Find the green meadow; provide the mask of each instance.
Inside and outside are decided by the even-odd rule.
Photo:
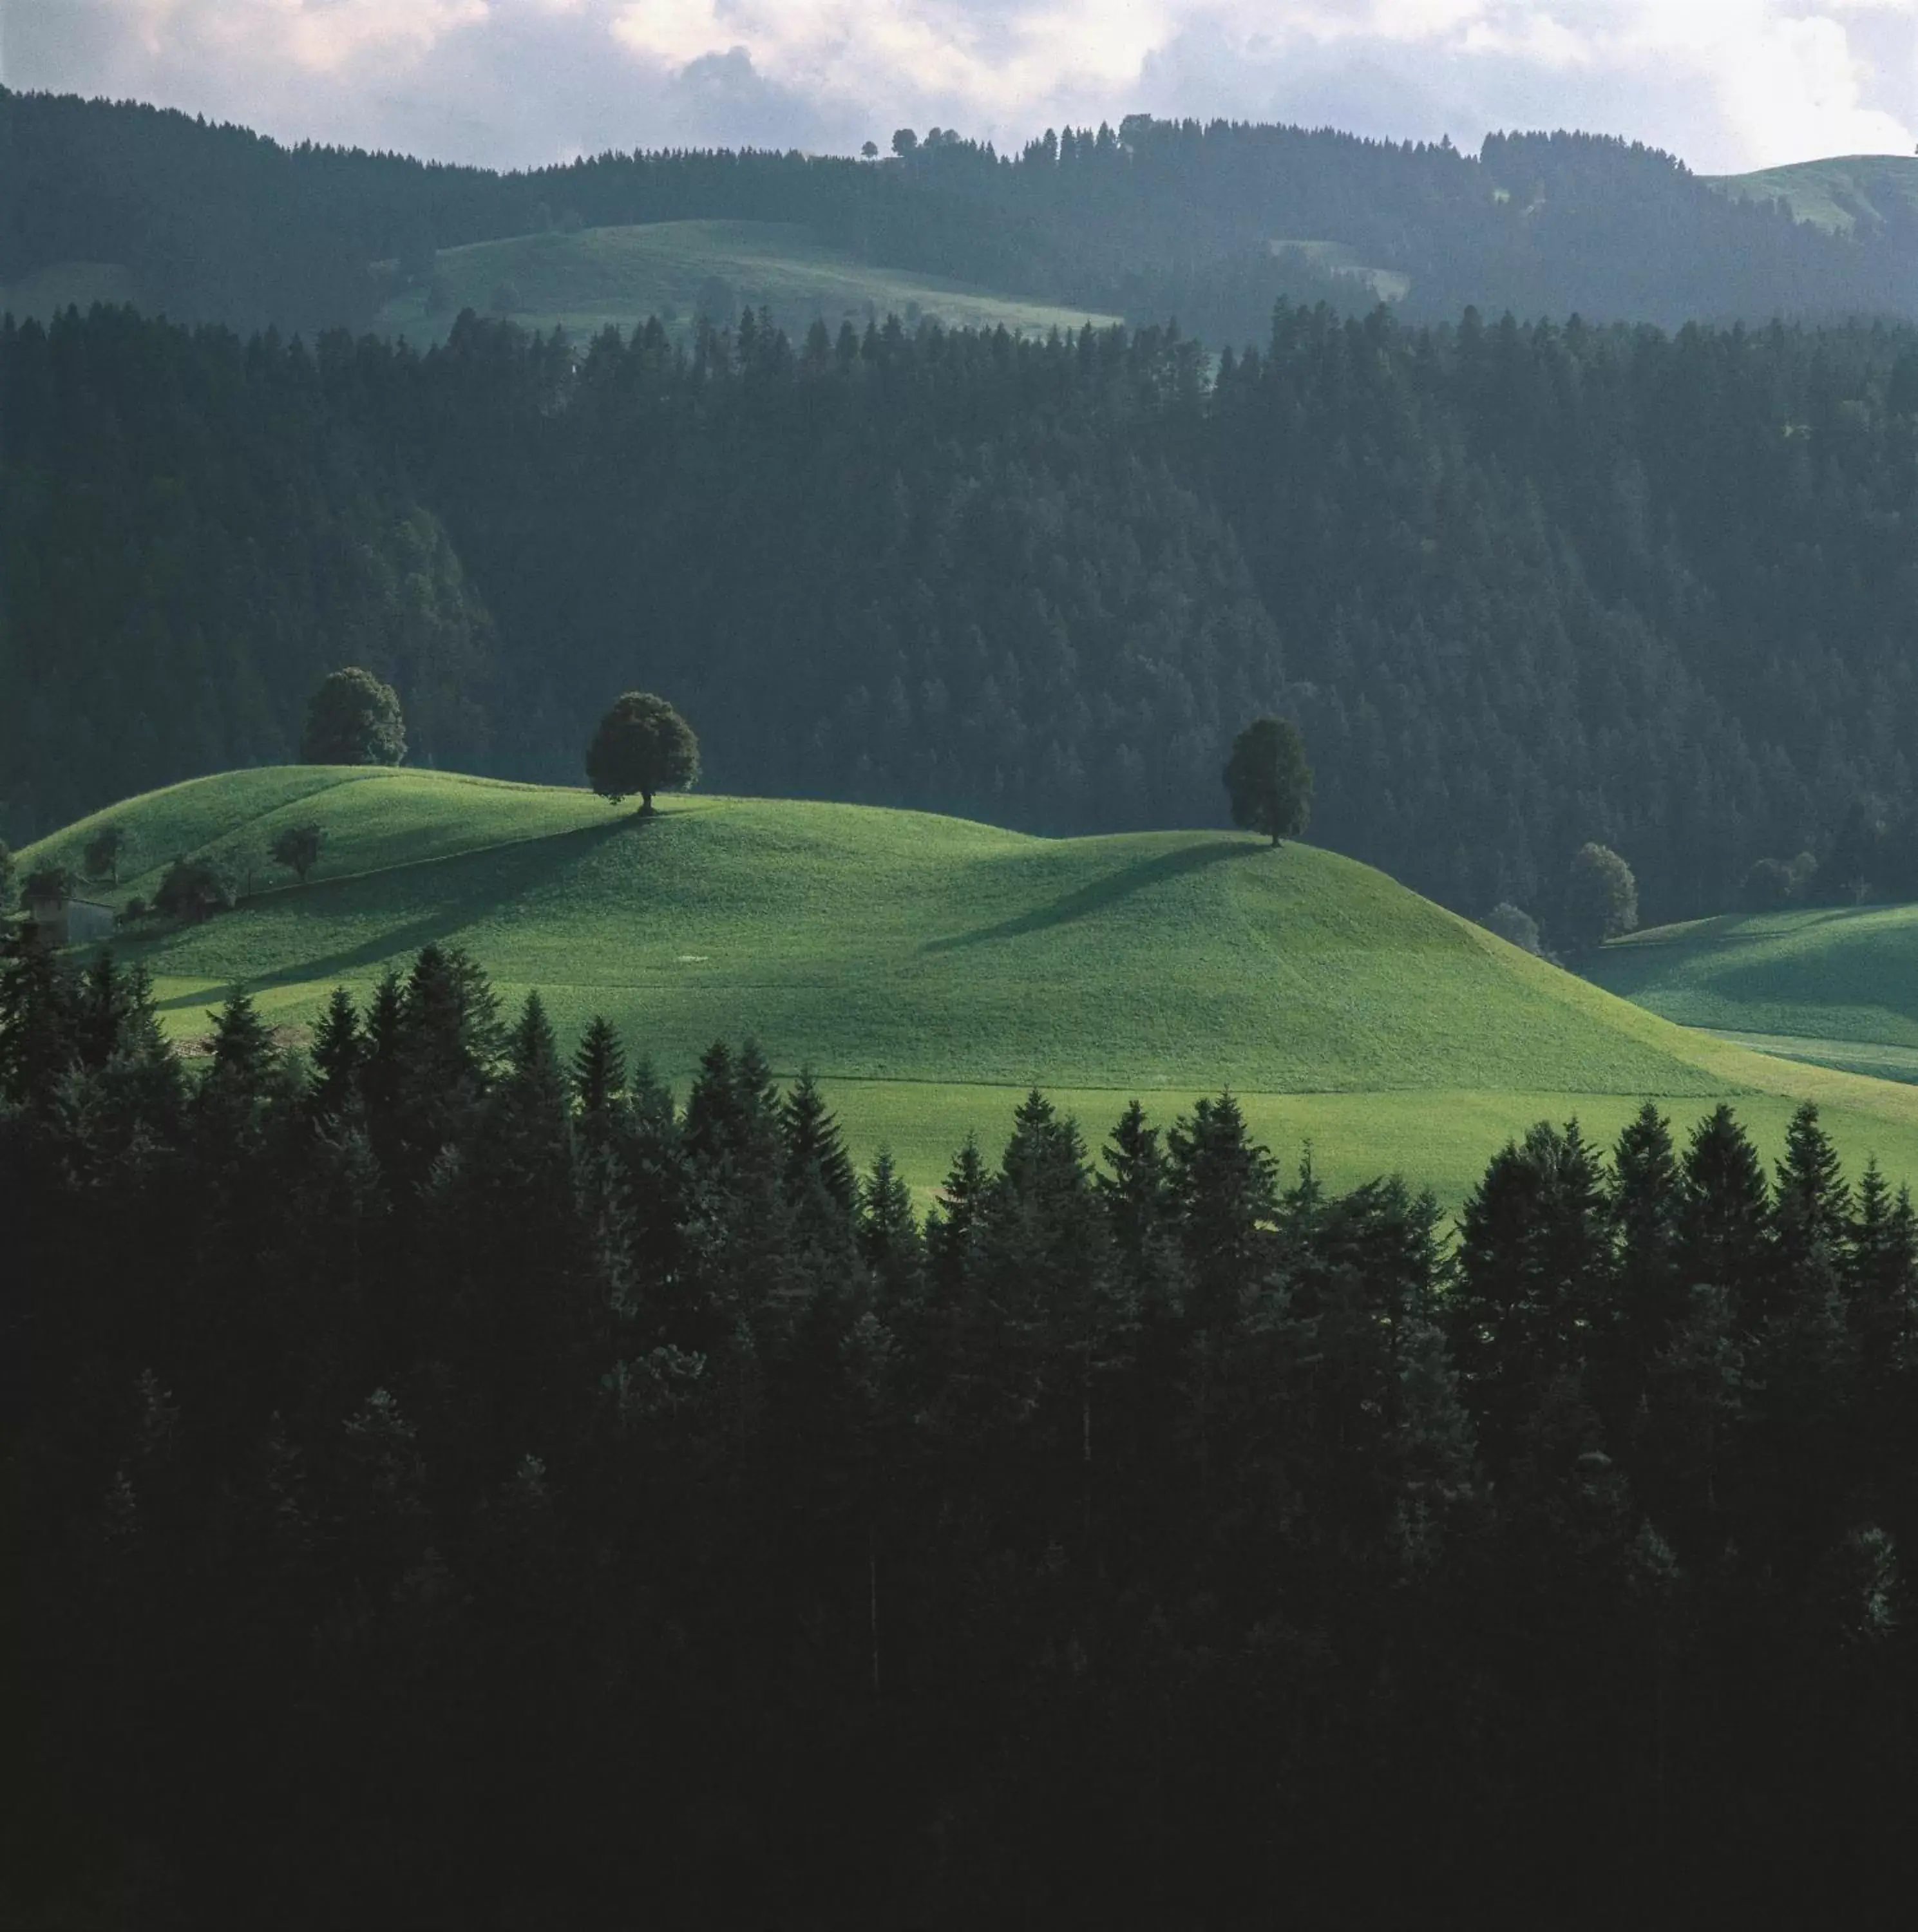
[[[203,778],[128,802],[27,850],[22,866],[77,862],[90,834],[110,818],[131,840],[115,900],[149,896],[175,855],[217,852],[256,886],[239,909],[194,927],[131,928],[122,950],[153,974],[168,1024],[185,1039],[203,1033],[209,1007],[242,984],[294,1040],[335,983],[365,993],[428,940],[462,946],[484,964],[509,1003],[537,987],[568,1040],[599,1012],[681,1087],[712,1040],[755,1035],[782,1075],[809,1066],[824,1079],[862,1156],[890,1145],[917,1187],[934,1186],[968,1131],[995,1144],[1025,1089],[1040,1083],[1077,1113],[1095,1142],[1134,1093],[1163,1120],[1226,1084],[1288,1162],[1309,1142],[1326,1178],[1341,1184],[1394,1169],[1455,1201],[1502,1140],[1541,1117],[1572,1117],[1608,1137],[1646,1096],[1685,1124],[1730,1096],[1770,1146],[1799,1098],[1817,1097],[1846,1154],[1918,1176],[1918,1090],[1747,1051],[1679,1026],[1523,953],[1355,862],[1307,846],[1203,830],[1052,841],[929,814],[810,802],[675,796],[650,820],[583,792],[407,770],[286,767]],[[322,862],[304,887],[263,856],[278,830],[308,820],[324,828]]]
[[[1036,333],[1114,323],[1115,316],[1022,300],[959,282],[871,266],[820,241],[798,225],[749,221],[688,220],[535,234],[440,250],[435,266],[447,301],[429,315],[423,290],[389,298],[377,319],[380,329],[422,344],[444,338],[461,308],[494,311],[495,292],[505,283],[515,292],[512,319],[544,332],[562,326],[573,336],[587,338],[611,326],[626,332],[650,316],[675,316],[689,326],[709,277],[728,282],[739,304],[767,308],[782,326],[803,330],[815,315],[835,329],[844,319],[863,328],[869,316],[923,314],[951,327],[997,327]]]
[[[1803,908],[1750,915],[1728,915],[1646,931],[1606,946],[1587,970],[1595,982],[1682,1024],[1711,1030],[1745,1044],[1814,1063],[1909,1082],[1918,1080],[1918,905]]]

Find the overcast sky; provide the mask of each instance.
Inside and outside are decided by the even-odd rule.
[[[11,87],[137,98],[251,125],[285,140],[308,137],[500,166],[536,164],[611,148],[743,144],[848,151],[901,126],[949,126],[1011,146],[1048,126],[1118,120],[1129,111],[1328,123],[1370,135],[1452,140],[1473,148],[1488,128],[1574,127],[1643,138],[1712,173],[1844,152],[1912,152],[1918,136],[1918,0],[0,0],[0,78]]]

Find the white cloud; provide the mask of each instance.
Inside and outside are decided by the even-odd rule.
[[[7,0],[0,16],[0,74],[12,86],[141,95],[295,135],[410,147],[461,158],[524,163],[582,148],[692,141],[849,147],[901,123],[952,124],[1010,143],[1050,124],[1117,118],[1128,111],[1264,116],[1347,124],[1373,135],[1451,136],[1471,146],[1489,127],[1585,126],[1653,140],[1708,172],[1860,149],[1909,152],[1918,134],[1918,0]]]

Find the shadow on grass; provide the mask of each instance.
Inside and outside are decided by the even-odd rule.
[[[926,943],[921,950],[929,954],[948,952],[1058,928],[1109,908],[1151,887],[1203,869],[1223,860],[1268,856],[1272,850],[1268,844],[1223,842],[1216,838],[1127,865],[1048,904],[988,927]]]
[[[630,814],[570,830],[395,867],[389,870],[324,880],[275,896],[272,910],[319,918],[349,908],[362,917],[390,910],[396,920],[359,944],[290,962],[279,970],[254,974],[203,971],[208,981],[245,985],[254,993],[319,980],[349,979],[413,954],[430,944],[456,943],[461,933],[536,886],[551,884],[558,868],[587,856],[609,840],[622,836],[653,837],[668,819],[663,814],[644,820]],[[204,1003],[204,992],[161,1002],[162,1010],[182,1010]],[[407,918],[411,904],[423,897],[432,899],[431,910]],[[163,974],[180,970],[165,962],[155,962]]]
[[[1876,1009],[1892,1013],[1908,1024],[1918,1023],[1918,926],[1839,934],[1813,956],[1733,962],[1712,974],[1706,988],[1720,998],[1745,1005],[1823,1011],[1851,1008]]]

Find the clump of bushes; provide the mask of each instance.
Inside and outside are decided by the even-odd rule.
[[[1481,922],[1486,929],[1520,949],[1536,956],[1544,956],[1539,926],[1532,915],[1508,900],[1494,906]]]
[[[316,823],[305,822],[284,828],[277,834],[270,848],[270,855],[275,862],[292,870],[300,884],[304,884],[318,860],[324,842],[324,830]]]
[[[224,861],[210,855],[193,858],[176,858],[163,876],[154,902],[155,909],[163,916],[196,923],[234,906],[238,896],[233,877]]]
[[[1816,858],[1808,850],[1788,862],[1769,857],[1759,859],[1748,871],[1742,885],[1741,899],[1746,908],[1757,911],[1771,910],[1809,902],[1819,873]]]

